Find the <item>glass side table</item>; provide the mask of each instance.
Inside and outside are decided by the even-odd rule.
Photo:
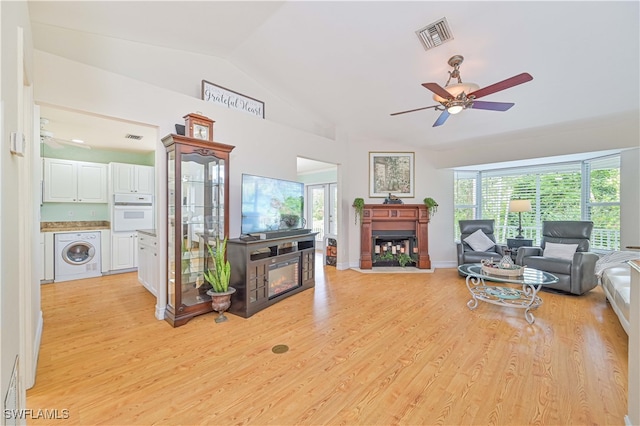
[[[531,268],[525,268],[522,276],[498,276],[484,272],[481,264],[463,264],[458,267],[459,272],[466,276],[466,285],[473,298],[466,303],[470,310],[474,310],[478,305],[478,300],[500,306],[525,309],[524,315],[527,322],[532,325],[535,320],[532,311],[542,305],[542,300],[537,294],[540,289],[546,285],[557,283],[558,279],[555,275]],[[508,284],[520,285],[522,289],[514,288]],[[487,282],[493,284],[488,286]]]

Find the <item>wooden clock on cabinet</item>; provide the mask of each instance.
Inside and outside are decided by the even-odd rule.
[[[191,138],[208,141],[213,141],[213,127],[214,121],[204,116],[195,113],[191,113],[184,116],[185,122],[185,130],[186,136]]]

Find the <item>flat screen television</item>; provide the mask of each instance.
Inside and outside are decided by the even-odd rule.
[[[304,206],[304,183],[259,176],[242,174],[242,182],[241,233],[245,235],[259,233],[266,233],[281,230],[292,230],[304,228],[303,212]]]

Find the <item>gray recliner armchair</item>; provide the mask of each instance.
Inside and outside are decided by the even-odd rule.
[[[457,253],[458,265],[473,263],[479,263],[483,259],[487,259],[492,258],[498,261],[505,255],[506,246],[495,243],[494,226],[494,219],[488,220],[460,220],[459,223],[461,235],[459,244],[457,242]],[[481,230],[495,244],[490,248],[483,251],[476,251],[468,244],[464,240],[476,231]]]
[[[542,239],[540,247],[522,247],[518,249],[516,264],[521,265],[551,273],[559,278],[559,282],[545,287],[576,295],[581,295],[596,287],[597,283],[595,272],[595,265],[598,258],[597,254],[589,252],[591,234],[593,227],[593,221],[544,221],[542,229]],[[545,250],[549,255],[547,248],[551,249],[550,243],[563,245],[578,244],[575,253],[564,254],[564,258],[545,256]]]

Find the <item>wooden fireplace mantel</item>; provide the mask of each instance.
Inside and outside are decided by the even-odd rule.
[[[360,269],[371,269],[373,265],[372,259],[373,253],[373,237],[376,231],[414,231],[418,247],[416,267],[423,269],[431,269],[431,264],[428,249],[428,229],[429,217],[427,207],[423,204],[380,204],[374,205],[366,204],[362,215]]]

